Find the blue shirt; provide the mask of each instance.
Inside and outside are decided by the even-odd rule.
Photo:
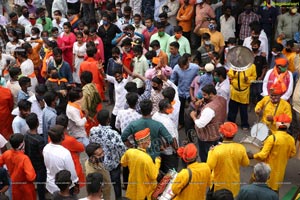
[[[117,70],[123,71],[123,66],[115,62],[116,61],[112,58],[109,58],[107,66],[107,70],[106,74],[111,75],[109,76],[114,76],[114,72]]]
[[[199,97],[197,98],[202,98],[202,88],[207,85],[212,84],[213,84],[213,76],[210,72],[210,74],[206,73],[204,74],[201,76],[200,75],[199,81],[200,82],[198,82],[200,86],[199,87],[198,93]]]
[[[175,66],[176,65],[178,64],[178,61],[181,56],[179,53],[176,55],[174,55],[170,54],[169,61],[169,66],[173,69]]]
[[[54,108],[47,106],[43,109],[42,119],[43,121],[43,132],[44,140],[47,145],[48,142],[48,131],[50,128],[52,126],[56,124],[57,111]]]
[[[67,62],[63,61],[63,63],[59,69],[54,62],[56,61],[52,61],[51,63],[50,61],[48,68],[51,67],[57,68],[58,72],[59,79],[66,78],[68,81],[68,83],[73,83],[73,77],[70,66]]]
[[[185,98],[189,98],[190,97],[190,93],[189,92],[190,86],[193,80],[198,74],[199,70],[199,66],[193,63],[190,63],[188,69],[184,70],[181,69],[178,64],[174,67],[173,72],[171,76],[170,80],[178,86],[178,91],[179,97]]]

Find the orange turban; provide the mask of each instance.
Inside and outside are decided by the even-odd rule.
[[[178,148],[177,152],[180,158],[181,157],[186,163],[187,161],[187,163],[195,160],[197,156],[197,147],[192,143],[187,144],[185,147],[182,147]]]
[[[224,136],[228,138],[232,138],[237,132],[238,131],[238,127],[235,123],[231,122],[225,122],[224,124],[220,125],[219,132],[223,134]]]
[[[274,121],[277,122],[287,123],[291,123],[292,119],[286,114],[281,114],[279,115],[274,117]]]
[[[148,139],[148,138],[150,135],[150,130],[151,129],[147,128],[146,129],[138,131],[139,132],[135,133],[135,140],[137,141],[141,141],[147,139]]]
[[[288,63],[287,59],[283,58],[278,58],[275,60],[275,64],[278,65],[282,66],[286,66]]]
[[[153,57],[152,59],[152,63],[158,65],[160,61],[160,58],[158,57]]]
[[[281,84],[277,83],[273,83],[275,84],[271,85],[270,89],[270,93],[274,94],[275,95],[281,95],[285,92],[283,92]]]

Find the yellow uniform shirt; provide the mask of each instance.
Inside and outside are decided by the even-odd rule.
[[[276,104],[273,104],[271,101],[270,96],[265,96],[262,100],[258,102],[255,108],[255,111],[259,110],[259,109],[263,111],[262,116],[261,122],[267,125],[268,127],[271,131],[273,133],[277,130],[275,122],[271,122],[267,120],[267,116],[270,115],[274,117],[275,116],[286,113],[291,119],[292,117],[291,105],[286,101],[282,99],[280,99],[280,102]]]
[[[227,189],[231,191],[235,198],[238,194],[240,189],[240,166],[248,166],[250,161],[249,160],[244,146],[240,144],[232,142],[225,142],[219,145],[218,145],[208,152],[208,156],[207,163],[212,171],[212,181],[214,184],[214,190]]]
[[[230,99],[243,104],[249,104],[250,91],[250,87],[251,83],[252,82],[256,80],[256,68],[254,64],[250,67],[250,68],[245,71],[241,72],[236,72],[231,69],[229,70],[227,75],[231,81],[230,92]],[[246,82],[245,79],[245,75],[248,79]]]
[[[295,142],[294,138],[287,133],[283,131],[274,131],[275,139],[273,135],[272,135],[267,138],[264,143],[264,145],[262,149],[259,153],[255,154],[254,153],[254,158],[259,160],[265,162],[270,165],[271,169],[271,172],[269,180],[267,182],[268,186],[273,189],[273,190],[278,191],[282,181],[284,180],[284,176],[287,163],[289,158],[295,156],[296,152]]]
[[[155,188],[157,183],[156,180],[159,172],[160,164],[160,159],[155,159],[155,164],[149,154],[148,155],[144,149],[128,149],[124,154],[121,159],[121,165],[129,168],[129,174],[128,185],[126,193],[126,197],[132,200],[144,200],[146,197],[151,200],[151,195]]]
[[[282,52],[287,59],[288,61],[288,70],[292,72],[292,74],[295,70],[295,64],[296,54],[297,56],[296,52],[288,52],[284,49]]]
[[[216,53],[217,52],[219,52],[220,48],[225,46],[224,38],[221,32],[218,31],[212,32],[207,28],[200,28],[199,33],[199,35],[202,35],[204,33],[208,33],[210,36],[210,40],[212,44],[213,45],[214,45]]]
[[[192,173],[192,177],[191,181],[187,187],[185,189],[184,187],[188,184],[189,176],[188,170],[186,169],[182,169],[178,174],[173,183],[172,188],[173,193],[176,195],[175,200],[205,200],[206,196],[206,191],[210,184],[210,176],[211,172],[209,166],[205,163],[200,163],[196,162],[189,165],[188,166]],[[183,187],[184,188],[184,189],[182,192]]]

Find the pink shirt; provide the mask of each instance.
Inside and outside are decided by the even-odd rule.
[[[202,9],[199,4],[196,7],[196,18],[195,16],[196,25],[201,24],[201,27],[199,28],[207,28],[209,24],[209,21],[205,20],[208,18],[215,18],[216,16],[214,11],[211,6],[203,2]]]
[[[145,77],[150,80],[151,80],[156,76],[159,71],[154,68],[150,69],[148,69],[145,73]],[[168,66],[165,66],[165,67],[161,69],[163,75],[167,77],[171,76],[172,72],[172,68]]]

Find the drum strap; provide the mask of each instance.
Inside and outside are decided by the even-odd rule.
[[[189,175],[189,179],[187,184],[182,188],[181,192],[190,184],[192,177],[192,172],[190,168],[187,168]]]

